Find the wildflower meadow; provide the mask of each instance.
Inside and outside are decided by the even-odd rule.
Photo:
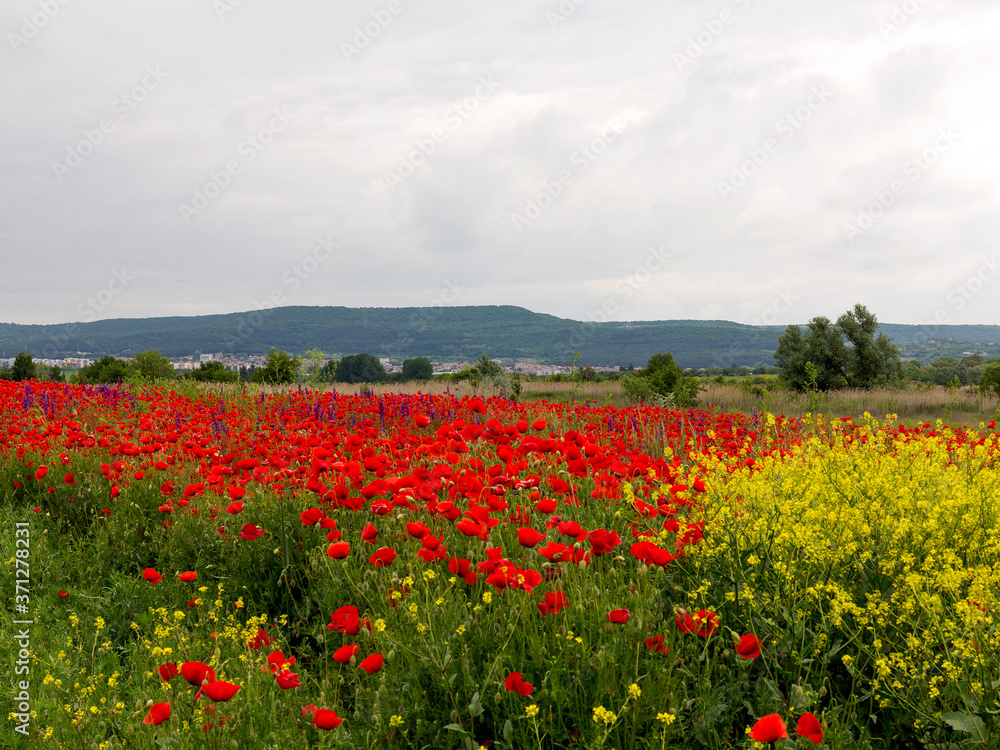
[[[994,421],[969,428],[882,418],[837,419],[572,403],[521,403],[498,397],[205,387],[75,386],[27,381],[0,383],[0,507],[4,594],[2,671],[7,702],[0,747],[112,750],[127,748],[993,748],[1000,746],[1000,532],[1000,446]]]

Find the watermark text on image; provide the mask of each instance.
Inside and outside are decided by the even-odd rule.
[[[117,122],[110,118],[103,118],[92,128],[81,130],[82,139],[66,147],[66,155],[64,161],[53,161],[51,166],[56,179],[61,183],[106,141],[106,137],[115,131],[117,124],[128,119],[136,108],[147,99],[150,93],[158,88],[169,75],[157,65],[147,67],[144,75],[139,84],[112,100],[110,107],[112,114],[117,115]]]
[[[856,219],[852,222],[844,222],[843,227],[847,239],[853,244],[856,239],[872,228],[879,219],[896,204],[897,199],[905,193],[911,185],[919,180],[960,137],[952,128],[940,128],[932,144],[905,162],[901,168],[902,177],[909,177],[908,181],[899,178],[892,180],[886,188],[874,191],[875,200],[859,210]]]
[[[585,4],[588,0],[562,0],[557,7],[553,10],[546,11],[546,18],[552,31],[554,31],[576,13],[580,6]]]
[[[415,148],[402,158],[395,169],[385,173],[384,178],[390,192],[394,192],[397,186],[414,173],[421,166],[425,165],[440,145],[462,126],[465,120],[475,112],[483,101],[496,92],[499,86],[490,75],[480,79],[479,83],[469,94],[448,107],[443,116],[443,126],[433,129],[428,137],[414,141]]]
[[[717,16],[703,22],[704,29],[693,36],[689,36],[684,39],[687,43],[682,52],[674,53],[673,59],[679,71],[686,71],[694,66],[694,61],[699,57],[721,37],[728,26],[736,20],[736,13],[728,8],[721,11]],[[732,0],[732,4],[740,11],[746,10],[750,7],[752,0]]]
[[[520,234],[528,226],[538,219],[547,208],[564,193],[567,188],[574,183],[575,178],[587,170],[592,163],[599,159],[624,132],[627,127],[631,124],[627,116],[617,116],[607,120],[600,134],[572,153],[569,160],[576,170],[561,170],[553,179],[542,181],[540,192],[526,199],[522,212],[510,212],[510,220],[515,230]]]
[[[884,39],[888,39],[893,33],[902,29],[916,13],[920,10],[924,3],[924,0],[904,0],[903,2],[892,6],[892,11],[888,17],[880,19],[879,24],[879,28]]]
[[[332,257],[340,245],[329,233],[326,237],[318,237],[311,251],[298,261],[284,270],[280,276],[280,286],[276,286],[265,298],[254,302],[254,311],[241,316],[235,330],[235,335],[225,342],[226,350],[233,351],[236,344],[254,333],[272,313],[274,309],[287,302],[287,295],[296,291]]]
[[[22,17],[22,24],[18,32],[8,32],[8,40],[13,51],[17,53],[31,41],[38,37],[42,29],[46,27],[59,13],[63,7],[69,4],[70,0],[41,0],[38,4],[39,10],[35,11],[30,15]]]
[[[283,107],[272,109],[273,116],[269,120],[268,124],[249,136],[238,145],[237,153],[242,159],[231,159],[220,169],[210,171],[208,180],[201,187],[193,189],[191,203],[180,203],[178,207],[182,219],[187,224],[211,205],[232,182],[233,178],[240,174],[243,166],[251,162],[275,140],[276,134],[281,133],[295,117]]]
[[[351,43],[341,42],[340,49],[346,61],[351,62],[357,57],[392,23],[394,18],[402,12],[403,8],[401,0],[390,0],[383,8],[371,12],[371,20],[367,21],[362,25],[354,27]]]
[[[16,655],[14,673],[14,685],[16,692],[14,696],[12,713],[15,731],[28,736],[31,713],[30,680],[30,658],[31,626],[35,622],[30,616],[30,525],[26,522],[16,522],[15,527],[15,615],[12,641],[15,645]]]
[[[758,146],[747,151],[748,158],[733,166],[728,179],[717,181],[716,187],[722,199],[726,202],[730,195],[746,185],[751,178],[781,149],[782,141],[777,138],[768,137]],[[775,132],[786,141],[792,138],[830,99],[831,93],[825,85],[811,87],[810,92],[803,104],[779,118],[775,124]]]

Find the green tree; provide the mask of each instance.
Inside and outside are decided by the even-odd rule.
[[[641,371],[640,375],[648,380],[654,392],[663,395],[672,393],[677,383],[682,378],[682,372],[675,362],[671,353],[657,353],[650,358],[645,369]]]
[[[433,367],[431,361],[424,356],[405,360],[402,365],[402,375],[404,381],[417,380],[428,380],[433,378]]]
[[[386,371],[377,358],[367,353],[361,353],[353,355],[346,356],[336,365],[335,382],[358,383],[380,382],[386,378]]]
[[[317,374],[317,381],[325,383],[332,383],[335,379],[338,362],[331,359],[324,364],[319,370]]]
[[[256,383],[262,383],[275,385],[292,383],[296,378],[301,365],[300,360],[281,350],[273,348],[268,351],[266,366],[254,369],[252,381]]]
[[[685,376],[670,353],[657,353],[650,357],[646,367],[642,370],[624,375],[621,381],[627,396],[633,401],[649,401],[657,397],[666,403],[679,407],[690,407],[696,405],[698,394],[702,388],[697,379],[692,376]]]
[[[1000,362],[994,362],[987,364],[979,381],[979,388],[985,393],[991,393],[1000,397]]]
[[[475,367],[480,377],[498,376],[503,374],[503,370],[501,366],[492,360],[487,354],[482,353],[476,362]]]
[[[953,357],[943,356],[931,363],[928,367],[930,375],[931,381],[938,385],[945,385],[953,380],[957,379],[960,385],[966,383],[959,359]]]
[[[106,355],[100,359],[80,369],[78,376],[79,382],[89,384],[112,383],[126,380],[133,375],[134,371],[129,363],[118,359],[110,355]]]
[[[851,310],[838,317],[837,327],[847,340],[849,351],[847,365],[848,374],[847,379],[852,387],[866,389],[876,387],[901,386],[903,379],[902,363],[898,350],[892,343],[890,338],[878,332],[877,318],[862,305],[858,304]]]
[[[319,380],[319,374],[323,361],[326,357],[326,353],[317,348],[306,350],[304,355],[305,363],[305,373],[307,380],[315,382]]]
[[[134,370],[142,379],[151,382],[172,379],[174,375],[173,367],[169,359],[153,349],[136,353],[132,359],[132,365]]]
[[[65,383],[65,376],[59,366],[54,365],[49,368],[47,375],[50,382]]]
[[[194,369],[187,374],[187,378],[197,381],[204,382],[236,382],[239,376],[237,371],[226,368],[221,362],[215,361],[201,362],[199,367]]]
[[[774,357],[783,381],[794,390],[805,391],[811,382],[806,366],[809,362],[815,367],[814,386],[822,391],[846,387],[865,388],[902,385],[903,379],[903,367],[898,350],[885,335],[877,332],[877,319],[863,306],[859,304],[833,322],[822,316],[814,318],[807,324],[805,335],[797,325],[789,325],[780,339]]]
[[[10,379],[14,381],[20,381],[34,379],[37,377],[35,365],[32,356],[22,351],[15,358],[10,371]]]

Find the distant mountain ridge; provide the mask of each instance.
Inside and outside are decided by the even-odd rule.
[[[678,320],[587,323],[548,315],[513,306],[366,308],[296,306],[218,315],[107,320],[56,325],[24,325],[0,323],[0,357],[12,357],[22,349],[37,358],[55,358],[88,351],[91,357],[104,355],[127,356],[152,348],[171,358],[200,352],[239,355],[263,354],[273,347],[297,354],[314,347],[336,356],[364,352],[380,357],[401,358],[425,356],[435,361],[473,361],[483,352],[495,359],[529,360],[560,365],[579,351],[583,363],[597,366],[642,365],[656,352],[671,352],[682,367],[773,366],[773,353],[786,326],[752,326],[726,321]],[[986,352],[988,356],[1000,356],[1000,325],[932,326],[882,324],[879,328],[901,348],[903,355],[929,361],[944,353],[959,357],[965,349]]]

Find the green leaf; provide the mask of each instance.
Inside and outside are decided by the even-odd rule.
[[[469,705],[469,711],[473,719],[476,718],[482,714],[484,710],[481,704],[480,693],[476,691]]]
[[[511,742],[513,737],[513,725],[510,719],[507,719],[504,725],[503,730],[503,737],[506,742]]]
[[[471,737],[472,735],[461,727],[459,724],[453,723],[445,726],[446,730],[452,731],[458,734],[462,737]]]
[[[963,712],[951,712],[942,715],[943,720],[954,730],[970,734],[978,738],[986,738],[986,731],[983,721],[977,716],[973,716]]]

